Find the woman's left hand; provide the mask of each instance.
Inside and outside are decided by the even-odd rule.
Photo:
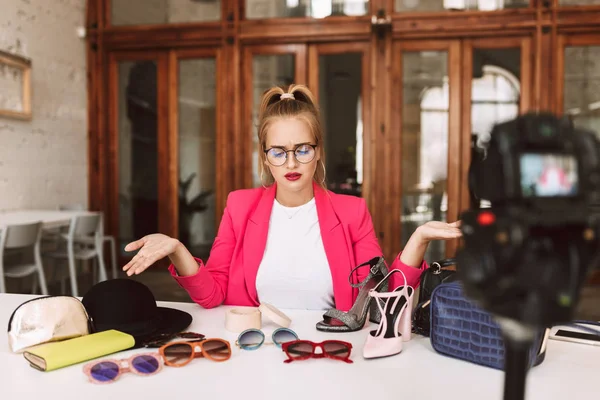
[[[460,229],[460,225],[461,221],[457,221],[452,223],[447,223],[439,221],[430,221],[420,226],[417,230],[421,240],[425,242],[429,242],[435,240],[448,240],[462,237],[462,233]]]
[[[452,223],[448,223],[437,221],[430,221],[418,227],[410,238],[400,256],[401,263],[416,267],[420,266],[423,261],[425,253],[430,242],[436,240],[449,240],[463,237],[460,228],[461,221],[457,221]]]

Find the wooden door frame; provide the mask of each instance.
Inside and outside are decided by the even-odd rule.
[[[157,157],[158,187],[157,191],[158,211],[159,216],[163,210],[168,210],[169,206],[161,194],[169,191],[170,186],[169,179],[169,173],[166,156],[161,156],[161,149],[168,149],[168,131],[169,125],[168,116],[168,90],[167,83],[169,63],[167,53],[162,51],[117,51],[108,53],[108,120],[107,157],[108,183],[107,188],[110,194],[107,198],[109,214],[105,219],[108,223],[107,231],[112,233],[117,239],[117,247],[120,248],[119,211],[119,172],[120,168],[119,161],[119,104],[118,66],[120,62],[151,61],[156,61],[157,67]],[[163,231],[161,224],[161,218],[158,217],[158,231]],[[159,116],[163,114],[163,119]]]
[[[260,55],[268,56],[271,55],[287,55],[291,54],[295,56],[294,68],[295,77],[294,81],[297,83],[306,83],[307,77],[307,48],[306,44],[273,44],[271,45],[247,45],[243,46],[242,67],[242,94],[241,98],[244,105],[241,110],[242,114],[242,139],[236,141],[236,147],[235,151],[238,156],[234,171],[235,177],[235,182],[241,182],[241,187],[249,188],[253,187],[252,176],[252,155],[253,149],[252,126],[252,113],[254,105],[253,92],[254,87],[253,76],[253,57]]]
[[[401,243],[402,233],[401,217],[402,201],[402,174],[397,175],[397,171],[402,171],[402,157],[393,156],[402,153],[403,72],[402,63],[403,52],[436,51],[446,51],[448,55],[449,101],[448,122],[448,164],[447,193],[448,200],[447,221],[456,221],[459,213],[460,172],[460,158],[452,155],[460,154],[461,143],[461,121],[460,104],[462,71],[461,58],[462,47],[459,39],[448,39],[446,40],[417,40],[395,41],[393,45],[392,94],[391,98],[392,120],[392,127],[391,132],[399,132],[388,136],[384,152],[385,166],[382,171],[386,171],[388,186],[398,186],[393,192],[387,189],[385,199],[385,208],[388,212],[390,217],[386,221],[385,231],[392,233],[392,243]],[[446,255],[453,255],[457,245],[456,241],[448,241],[446,247]],[[398,196],[392,196],[391,193],[398,193]]]
[[[362,107],[363,133],[363,169],[362,196],[370,207],[373,219],[377,220],[377,209],[372,207],[371,196],[371,188],[373,186],[373,180],[375,176],[375,165],[370,161],[374,160],[373,151],[375,145],[375,139],[372,134],[372,108],[373,102],[371,98],[371,50],[369,41],[355,42],[314,43],[308,46],[308,85],[315,97],[317,103],[319,103],[319,55],[328,55],[352,53],[361,53],[361,85]]]

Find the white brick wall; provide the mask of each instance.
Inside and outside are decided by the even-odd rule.
[[[33,120],[21,121],[0,117],[0,210],[32,208],[54,208],[63,203],[78,203],[87,204],[87,98],[85,42],[76,36],[76,28],[85,24],[85,0],[3,0],[0,15],[0,49],[32,59],[32,104]]]

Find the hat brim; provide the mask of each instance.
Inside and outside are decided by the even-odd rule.
[[[163,334],[171,334],[178,333],[186,329],[192,323],[192,316],[188,313],[177,309],[161,307],[156,307],[156,315],[149,325],[142,329],[134,329],[130,326],[125,326],[119,327],[112,324],[106,326],[100,325],[96,327],[96,331],[101,331],[109,329],[116,329],[131,334],[134,338],[136,343],[135,347],[142,347],[146,342],[151,341],[158,335]]]
[[[143,347],[147,342],[155,340],[157,335],[166,334],[172,334],[181,332],[187,328],[192,322],[192,316],[188,313],[177,309],[161,307],[157,307],[157,316],[155,320],[155,328],[152,332],[148,332],[143,334],[134,335],[136,343],[136,347]]]
[[[181,310],[171,308],[157,307],[157,313],[159,316],[157,330],[154,334],[158,333],[163,334],[178,333],[188,328],[192,321],[192,316],[188,313]]]

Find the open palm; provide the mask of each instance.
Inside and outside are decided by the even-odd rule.
[[[460,229],[460,220],[452,223],[447,223],[439,221],[431,221],[426,223],[419,227],[420,234],[423,240],[429,241],[438,240],[448,240],[462,237],[462,233]]]
[[[163,234],[150,234],[136,241],[130,243],[125,247],[124,251],[134,251],[139,249],[138,253],[122,268],[128,275],[139,274],[145,270],[157,261],[174,253],[179,242],[175,239]]]

